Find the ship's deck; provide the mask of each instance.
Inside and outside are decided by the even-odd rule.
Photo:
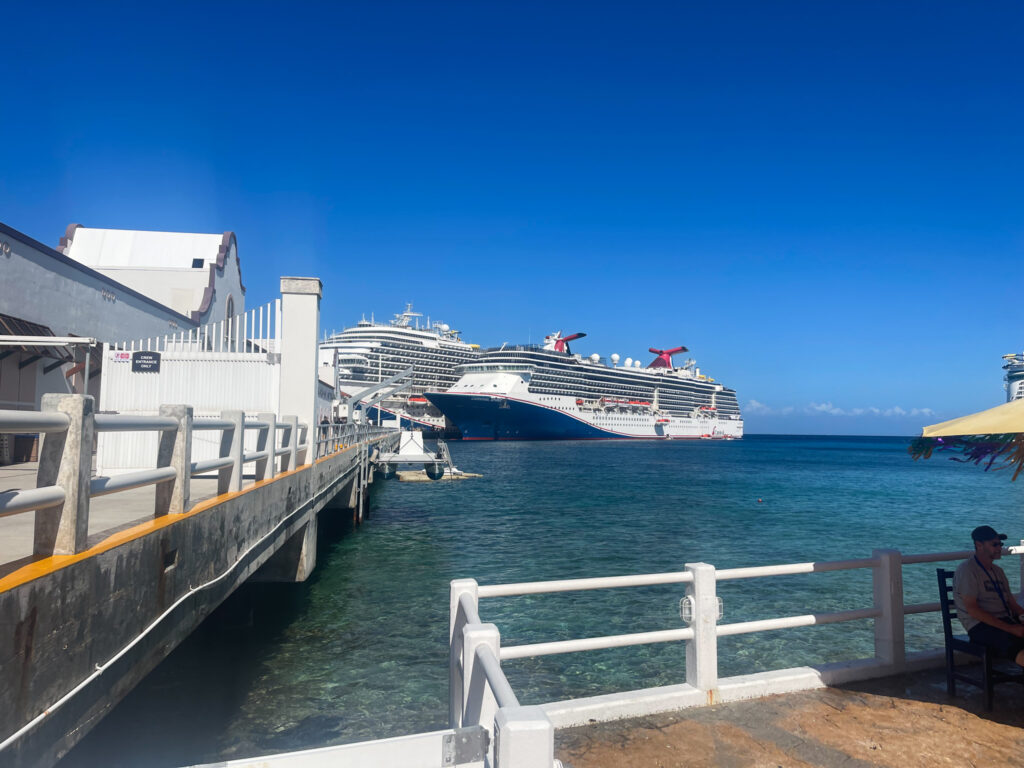
[[[984,712],[980,689],[958,683],[958,697],[952,698],[946,694],[944,668],[923,672],[662,715],[563,730],[556,733],[556,756],[572,768],[747,767],[758,766],[863,768],[869,766],[920,768],[939,766],[1024,766],[1024,685],[1004,684],[996,687],[993,712]]]

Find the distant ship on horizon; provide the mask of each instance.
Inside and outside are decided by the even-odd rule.
[[[1003,356],[1004,384],[1007,402],[1018,399],[1024,398],[1024,353],[1010,353]]]
[[[649,348],[656,357],[646,368],[629,358],[619,367],[619,355],[611,355],[609,366],[596,354],[586,357],[571,352],[568,343],[586,335],[579,333],[564,337],[558,332],[547,336],[543,345],[507,346],[486,350],[479,357],[460,366],[460,377],[450,389],[431,388],[423,394],[469,440],[656,439],[735,439],[743,436],[743,423],[735,392],[701,373],[692,359],[676,368],[672,356],[689,350],[682,346],[666,350]]]

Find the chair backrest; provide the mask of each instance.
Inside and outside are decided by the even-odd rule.
[[[942,616],[944,636],[947,643],[951,640],[953,634],[951,620],[957,618],[956,606],[952,597],[952,582],[954,571],[938,568],[937,575],[939,590],[939,598]]]

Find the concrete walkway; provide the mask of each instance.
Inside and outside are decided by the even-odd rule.
[[[155,503],[155,485],[94,498],[90,502],[88,546],[92,546],[116,532],[153,518]],[[32,555],[35,517],[34,511],[0,518],[0,577],[5,575],[33,561]],[[18,464],[0,466],[0,491],[36,488],[37,461]],[[217,479],[193,478],[190,485],[192,505],[213,497],[217,489]],[[255,480],[250,477],[243,482],[243,487],[253,484]]]
[[[890,768],[931,768],[935,766],[1024,766],[1024,686],[1010,683],[996,687],[994,712],[984,713],[980,690],[960,683],[956,699],[946,695],[944,668],[914,674],[675,713],[558,731],[556,735],[556,756],[572,768],[703,768],[793,767],[852,768],[883,766]]]

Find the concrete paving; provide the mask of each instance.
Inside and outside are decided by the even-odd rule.
[[[155,503],[155,485],[91,499],[90,505],[88,545],[92,546],[114,533],[153,518]],[[33,561],[32,553],[35,518],[34,511],[0,518],[0,577],[5,575]],[[37,461],[0,467],[0,491],[31,489],[36,487]],[[216,496],[217,482],[215,477],[205,478],[193,478],[190,485],[192,505]],[[242,486],[247,487],[256,481],[248,476]]]
[[[716,768],[779,767],[864,768],[871,765],[892,768],[930,768],[934,766],[1024,766],[1024,686],[1012,683],[996,686],[994,712],[984,713],[980,689],[958,684],[958,697],[947,696],[943,668],[919,673],[656,716],[562,730],[556,733],[556,756],[571,768],[667,768],[679,766]]]

